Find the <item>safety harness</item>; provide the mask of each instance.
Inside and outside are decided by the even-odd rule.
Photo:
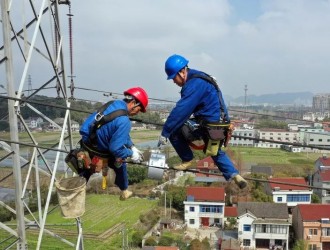
[[[215,79],[211,76],[203,72],[206,75],[200,74],[194,74],[190,76],[189,80],[195,78],[200,78],[204,80],[213,85],[217,92],[219,97],[221,117],[221,121],[217,122],[210,122],[202,120],[197,121],[203,132],[203,140],[205,144],[203,148],[204,153],[208,155],[213,156],[217,155],[219,149],[222,145],[227,146],[231,136],[230,125],[228,114],[225,109],[225,104],[219,87]],[[189,126],[183,126],[183,133],[188,135],[187,130],[193,131]]]
[[[204,80],[213,85],[216,90],[217,91],[220,103],[221,118],[223,122],[224,121],[229,122],[229,117],[227,117],[227,114],[224,109],[225,105],[220,89],[216,81],[212,76],[207,74],[203,72],[206,75],[196,74],[191,75],[190,79],[188,80],[195,78],[200,78]]]
[[[104,116],[104,111],[115,101],[109,101],[98,109],[94,119],[94,121],[90,128],[89,141],[87,142],[80,141],[81,149],[75,149],[70,151],[65,160],[71,169],[79,174],[83,172],[84,169],[91,169],[91,172],[99,172],[103,169],[103,176],[107,176],[105,170],[107,170],[108,160],[112,158],[110,153],[107,151],[100,151],[97,147],[97,130],[106,124],[112,121],[116,118],[120,116],[128,116],[128,112],[124,109],[120,109],[112,112]]]
[[[89,138],[90,144],[95,148],[97,148],[97,130],[104,125],[112,121],[116,118],[120,116],[128,116],[128,112],[124,109],[120,109],[112,112],[106,115],[104,115],[104,111],[115,101],[109,101],[109,102],[100,107],[97,111],[97,113],[95,117],[95,120],[90,129],[90,133]]]

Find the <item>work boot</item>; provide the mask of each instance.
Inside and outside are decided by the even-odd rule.
[[[120,196],[120,200],[125,200],[131,197],[133,193],[130,191],[126,189],[127,190],[124,190],[122,191]]]
[[[196,169],[196,166],[197,164],[195,160],[192,160],[187,162],[183,162],[180,164],[172,167],[174,168],[174,169],[182,171],[190,169]]]
[[[247,182],[241,175],[237,174],[237,175],[233,177],[233,179],[240,189],[244,189],[247,185]]]

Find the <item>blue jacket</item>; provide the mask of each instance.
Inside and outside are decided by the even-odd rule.
[[[219,97],[218,93],[213,85],[207,81],[200,78],[190,78],[194,74],[204,74],[204,73],[193,69],[189,69],[186,83],[183,86],[181,90],[181,99],[177,103],[173,110],[172,110],[163,127],[161,135],[167,138],[171,135],[172,131],[173,132],[180,128],[190,117],[192,114],[196,118],[202,119],[209,122],[216,122],[220,121],[221,114]],[[223,107],[228,120],[229,118],[227,108]]]
[[[126,158],[132,156],[132,151],[130,148],[133,144],[133,143],[130,137],[131,126],[131,122],[128,116],[119,116],[112,121],[101,126],[96,132],[97,136],[97,146],[100,151],[107,151],[111,154],[116,158]],[[95,112],[89,116],[82,125],[80,129],[80,133],[82,137],[83,142],[88,143],[89,141],[90,130],[95,118],[96,112]],[[122,100],[115,100],[104,112],[104,116],[116,110],[123,109],[127,110],[127,104]]]

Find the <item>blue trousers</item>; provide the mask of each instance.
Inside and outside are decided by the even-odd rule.
[[[115,179],[115,183],[119,188],[121,190],[126,190],[128,187],[128,180],[127,167],[126,163],[123,163],[120,168],[115,167],[114,164],[108,164],[110,165],[109,167],[113,169],[116,175]],[[80,176],[83,176],[87,182],[92,174],[92,173],[89,169],[85,169],[84,171],[80,173]]]
[[[127,167],[126,163],[123,163],[120,168],[118,168],[114,166],[110,166],[114,171],[116,175],[115,179],[115,183],[119,188],[121,190],[126,190],[128,187],[128,180]]]
[[[191,161],[194,158],[192,149],[190,148],[189,143],[183,135],[181,128],[180,128],[172,134],[169,138],[170,141],[175,150],[183,162]],[[216,156],[211,156],[215,164],[222,173],[224,177],[227,181],[229,180],[238,174],[238,170],[237,170],[232,162],[225,152],[221,151],[220,147]],[[199,132],[200,133],[201,133],[198,129],[194,132],[196,137],[196,138],[200,138]]]

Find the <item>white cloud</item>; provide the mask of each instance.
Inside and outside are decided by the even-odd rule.
[[[328,26],[330,22],[330,0],[265,0],[261,1],[251,0],[248,5],[242,0],[231,1],[227,0],[193,0],[173,1],[136,0],[118,1],[111,0],[81,1],[72,0],[73,24],[73,43],[75,82],[76,86],[106,91],[121,92],[132,85],[140,85],[146,89],[151,97],[162,99],[173,96],[178,96],[179,88],[165,78],[164,63],[167,57],[175,53],[181,54],[190,60],[189,66],[210,73],[218,79],[225,95],[244,96],[244,85],[248,84],[249,94],[259,94],[277,92],[295,92],[299,91],[326,92],[329,86],[330,30]],[[61,22],[64,41],[68,47],[67,18],[64,14]],[[76,91],[83,98],[100,99],[102,94]],[[61,5],[60,10],[67,15],[67,7]]]

